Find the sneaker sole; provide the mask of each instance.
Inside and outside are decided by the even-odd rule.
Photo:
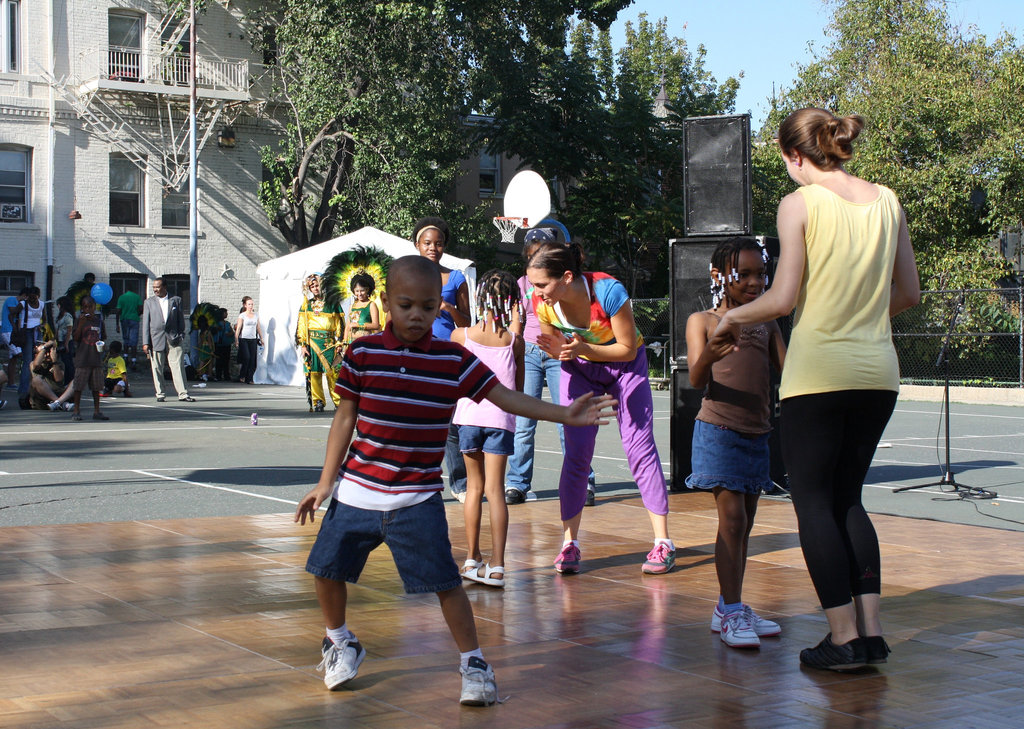
[[[367,654],[364,648],[357,656],[354,666],[348,675],[342,676],[333,676],[329,679],[325,677],[324,682],[328,690],[335,690],[344,684],[356,677],[358,669]]]
[[[555,571],[560,574],[578,574],[580,570],[579,566],[574,567],[562,566],[556,566]]]
[[[498,702],[495,699],[490,701],[481,699],[470,699],[464,698],[460,700],[460,704],[464,706],[490,706]]]
[[[753,641],[737,641],[734,639],[727,639],[726,637],[722,637],[720,642],[732,648],[751,649],[758,649],[760,646],[760,641],[755,638]]]
[[[856,670],[864,667],[869,664],[866,662],[856,662],[848,664],[838,664],[826,666],[821,666],[807,663],[802,660],[800,660],[801,665],[810,668],[817,670],[825,670],[837,672],[850,671]]]

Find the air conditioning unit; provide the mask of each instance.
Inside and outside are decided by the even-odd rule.
[[[24,206],[16,204],[3,204],[0,208],[0,220],[11,221],[19,221],[24,220]]]

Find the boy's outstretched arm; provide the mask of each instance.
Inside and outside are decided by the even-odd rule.
[[[552,404],[509,389],[498,383],[485,397],[504,411],[532,419],[543,420],[575,426],[604,425],[608,423],[608,418],[615,416],[618,401],[607,395],[594,397],[592,393],[588,393],[576,399],[573,404],[567,407]]]
[[[324,501],[330,497],[341,465],[346,454],[355,426],[357,411],[357,402],[343,397],[335,413],[329,433],[326,448],[325,461],[318,484],[301,499],[295,512],[294,521],[305,524],[307,515],[311,524],[315,522],[314,514]]]

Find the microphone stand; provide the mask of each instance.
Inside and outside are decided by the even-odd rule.
[[[950,400],[949,396],[950,380],[949,349],[952,335],[958,320],[965,308],[965,298],[966,292],[962,290],[956,305],[951,315],[949,325],[937,358],[936,367],[942,366],[944,374],[944,383],[943,406],[945,414],[945,473],[939,481],[894,489],[893,493],[901,492],[936,486],[938,487],[951,486],[953,490],[964,498],[991,499],[997,497],[996,493],[982,488],[963,485],[957,482],[952,471],[950,461]]]

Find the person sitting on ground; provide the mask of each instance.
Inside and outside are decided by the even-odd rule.
[[[122,355],[123,347],[122,342],[114,341],[109,346],[109,355],[107,359],[106,375],[104,387],[101,397],[109,397],[114,394],[123,393],[125,397],[133,397],[127,379],[127,369],[125,360]]]
[[[30,383],[29,400],[31,409],[40,410],[71,410],[70,401],[74,391],[72,386],[65,387],[61,384],[65,377],[55,341],[47,341],[38,346],[32,364],[32,377]]]

